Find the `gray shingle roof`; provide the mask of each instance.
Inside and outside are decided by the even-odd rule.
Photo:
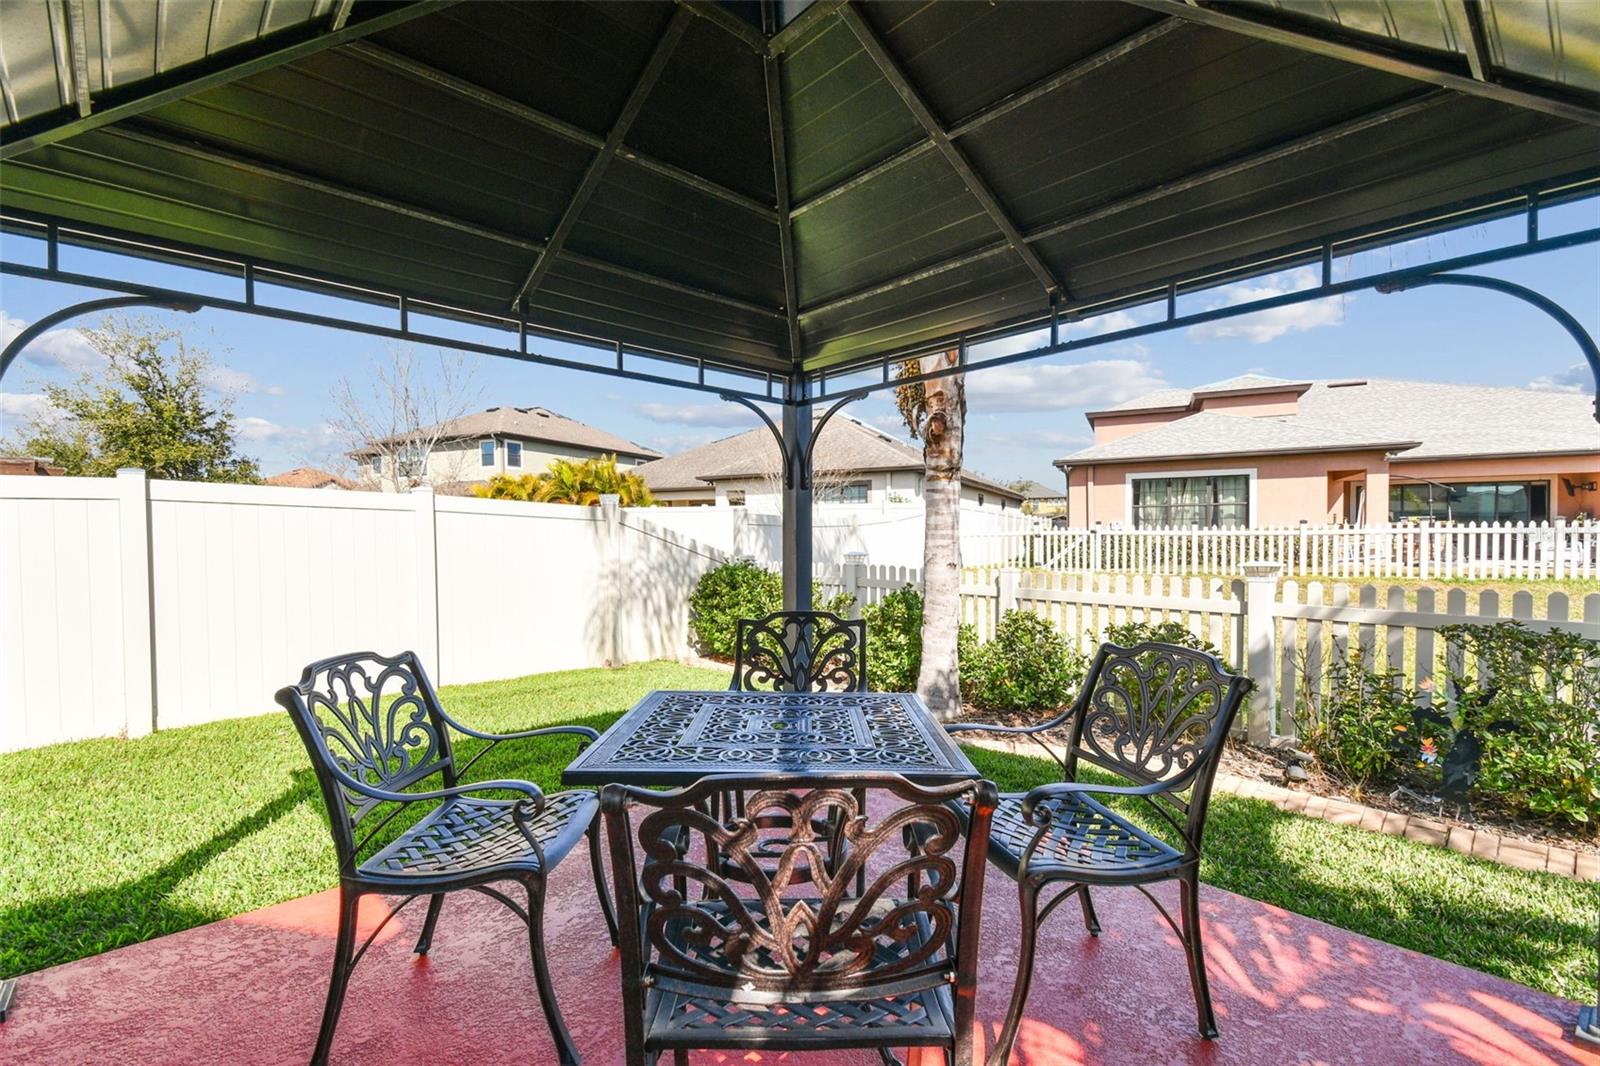
[[[1306,387],[1312,383],[1255,374],[1245,374],[1192,389],[1184,388],[1172,388],[1151,391],[1119,404],[1095,413],[1104,413],[1190,406],[1197,396],[1226,392],[1269,388],[1273,386],[1294,387]]]
[[[663,453],[614,434],[541,407],[518,408],[502,406],[468,414],[445,423],[443,439],[451,439],[496,436],[561,444],[621,455],[654,459]]]
[[[1600,426],[1593,418],[1593,400],[1582,395],[1502,387],[1374,379],[1363,381],[1317,381],[1299,399],[1295,416],[1251,417],[1247,415],[1201,412],[1062,457],[1060,464],[1349,449],[1399,451],[1395,462],[1452,457],[1600,452]],[[1161,402],[1172,390],[1159,390],[1127,403],[1126,410],[1179,405]],[[1243,387],[1234,380],[1191,391],[1203,393]]]
[[[775,475],[780,468],[779,451],[768,430],[761,428],[711,442],[707,445],[641,465],[636,469],[653,492],[703,488],[718,480],[757,478]],[[817,473],[848,473],[887,470],[923,470],[921,451],[842,413],[827,422],[814,449],[813,466]],[[964,469],[961,474],[963,482],[1020,501],[1023,497],[1006,486]]]

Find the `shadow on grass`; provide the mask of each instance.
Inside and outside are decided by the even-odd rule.
[[[0,907],[0,975],[15,976],[230,917],[237,912],[224,906],[204,907],[183,900],[181,885],[207,867],[222,868],[231,861],[229,851],[307,804],[316,811],[324,864],[314,872],[327,888],[337,884],[337,869],[320,791],[308,759],[303,767],[290,771],[291,786],[204,841],[141,876],[117,881],[114,859],[107,855],[105,884],[85,891],[29,900],[16,906]],[[559,774],[577,752],[577,738],[560,736],[502,743],[471,768],[468,780],[513,779],[532,780],[548,793],[562,790]],[[369,845],[369,852],[386,844],[437,804],[417,803],[415,812],[388,825]],[[462,764],[485,746],[485,742],[457,737],[455,755]],[[610,713],[578,718],[570,722],[604,731],[619,715]],[[441,786],[437,775],[412,787],[414,792]],[[261,904],[281,902],[285,895],[268,893]],[[388,811],[380,806],[367,824],[376,824]]]
[[[1264,801],[1214,794],[1206,830],[1201,878],[1208,884],[1379,940],[1575,1000],[1592,995],[1594,918],[1600,895],[1598,887],[1548,874],[1523,872],[1429,846],[1350,827],[1341,827],[1282,811]],[[1059,768],[1043,759],[966,747],[973,762],[1005,792],[1021,792],[1059,778]],[[1141,810],[1142,802],[1119,798],[1110,804],[1160,836],[1165,827]],[[1116,781],[1108,775],[1084,773],[1084,780]]]

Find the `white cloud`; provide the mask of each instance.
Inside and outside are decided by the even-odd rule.
[[[221,364],[213,364],[206,373],[205,382],[207,386],[215,391],[235,396],[250,393],[264,393],[270,395],[281,395],[285,392],[281,387],[273,385],[264,385],[249,373]]]
[[[1142,323],[1129,311],[1119,310],[1061,325],[1060,336],[1062,341],[1094,337],[1137,327]],[[1041,329],[974,345],[968,353],[975,360],[1007,356],[1047,346],[1049,342],[1049,329]],[[1137,348],[1141,353],[1149,349],[1133,341],[1129,341],[1115,348]]]
[[[1541,375],[1530,381],[1527,387],[1536,390],[1575,393],[1587,393],[1595,387],[1595,380],[1586,363],[1573,363],[1563,371],[1552,374]]]
[[[671,455],[701,447],[723,436],[710,430],[705,432],[660,435],[648,439],[646,443],[666,455]]]
[[[286,450],[307,450],[324,449],[337,444],[339,433],[335,427],[326,423],[309,426],[285,425],[257,416],[243,416],[235,421],[235,431],[238,437],[244,440],[259,443],[267,443]]]
[[[1167,384],[1161,374],[1141,359],[1103,359],[1086,362],[1065,364],[1052,363],[1019,364],[975,371],[967,376],[967,393],[970,407],[980,412],[1067,410],[1112,406]]]
[[[660,423],[726,428],[753,428],[758,422],[755,416],[741,405],[731,403],[709,404],[672,404],[651,402],[638,404],[637,411],[649,420]]]
[[[1266,343],[1286,334],[1343,324],[1348,297],[1332,297],[1277,307],[1233,318],[1213,321],[1191,326],[1186,332],[1190,340],[1244,339],[1256,344]],[[1220,298],[1208,305],[1208,310],[1239,305],[1303,290],[1317,283],[1319,275],[1313,267],[1280,272],[1272,278],[1226,286],[1220,290]]]
[[[20,354],[19,358],[37,366],[54,367],[74,372],[96,369],[106,364],[104,356],[91,346],[82,333],[76,328],[50,330],[36,338]],[[25,321],[0,310],[0,347],[8,343],[28,325]]]
[[[30,419],[42,413],[50,407],[48,399],[44,394],[36,393],[21,394],[17,393],[0,393],[0,417],[24,419]]]
[[[995,433],[983,433],[979,439],[986,445],[992,445],[1012,450],[1021,450],[1045,447],[1076,450],[1087,446],[1092,442],[1089,435],[1073,431],[1061,430],[1036,430],[1032,431],[1010,431]]]

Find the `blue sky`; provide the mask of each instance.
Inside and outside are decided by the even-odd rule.
[[[1592,391],[1592,382],[1571,339],[1547,317],[1509,297],[1449,286],[1389,295],[1366,292],[1084,350],[1065,357],[970,373],[967,466],[994,477],[1060,481],[1050,462],[1090,441],[1084,411],[1120,402],[1153,388],[1197,385],[1251,371],[1292,378],[1387,377]],[[233,396],[243,450],[260,458],[264,472],[335,462],[345,443],[328,425],[335,416],[332,387],[346,377],[359,389],[388,344],[382,338],[206,309],[196,315],[170,315],[211,351],[218,367],[214,385]],[[671,453],[754,426],[753,414],[709,395],[471,354],[473,407],[540,405]],[[31,346],[0,386],[0,437],[11,435],[37,407],[42,386],[97,369],[99,359],[73,329],[50,332]],[[1526,284],[1555,299],[1600,337],[1600,247],[1592,245],[1504,263],[1479,271]],[[1355,275],[1462,254],[1517,235],[1520,220],[1473,227],[1338,262],[1338,276]],[[91,290],[0,276],[0,341],[62,305],[104,294]],[[175,268],[136,262],[109,263],[95,252],[63,252],[63,267],[129,276],[154,284],[182,286],[188,277]],[[1312,280],[1308,271],[1290,273],[1185,298],[1179,310],[1194,310],[1298,287]],[[1548,210],[1540,225],[1545,236],[1600,224],[1600,201]],[[887,430],[901,432],[890,398],[882,393],[847,410]],[[1152,308],[1078,326],[1084,334],[1152,319]],[[39,256],[35,243],[9,237],[0,242],[0,255],[31,261]],[[287,306],[323,309],[322,299],[284,291],[274,296]],[[220,279],[205,279],[204,290],[233,295]],[[551,355],[567,354],[559,344],[535,345]],[[379,322],[381,312],[363,308],[357,313]],[[423,349],[418,362],[430,366],[434,353]]]

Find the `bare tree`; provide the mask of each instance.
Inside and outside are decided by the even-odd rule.
[[[431,374],[422,374],[412,345],[391,344],[384,357],[372,360],[372,373],[361,388],[342,377],[333,392],[337,414],[330,424],[344,437],[351,455],[361,460],[357,478],[372,488],[402,492],[421,485],[446,485],[462,481],[468,466],[468,449],[440,447],[449,441],[449,425],[479,403],[481,392],[473,382],[475,366],[461,353],[436,350],[437,370]]]
[[[897,406],[912,436],[923,439],[925,526],[922,649],[917,691],[936,716],[953,719],[961,709],[958,644],[960,565],[960,499],[966,405],[963,375],[959,374],[901,386],[896,391]],[[949,351],[906,362],[900,369],[901,378],[943,370],[956,365],[957,351]]]

